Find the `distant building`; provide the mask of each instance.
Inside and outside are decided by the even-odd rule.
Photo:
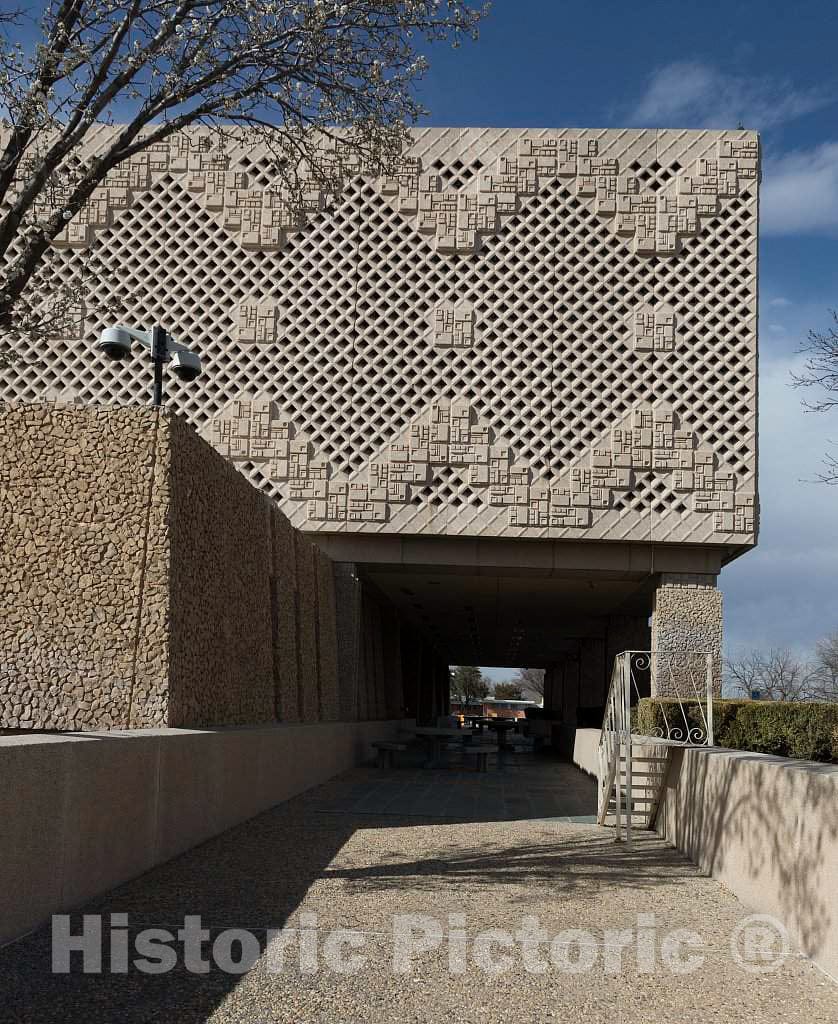
[[[499,700],[492,698],[485,698],[481,701],[471,702],[464,702],[452,700],[450,705],[452,714],[487,718],[496,718],[519,719],[525,718],[527,709],[543,706],[533,701],[525,700]]]

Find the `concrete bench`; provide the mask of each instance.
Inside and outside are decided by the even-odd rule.
[[[486,772],[488,768],[488,758],[490,754],[498,755],[499,749],[498,745],[482,744],[478,745],[467,745],[463,746],[462,751],[464,757],[476,757],[476,769],[481,772]]]
[[[379,768],[395,768],[395,753],[408,750],[407,744],[395,741],[376,741],[371,744],[377,750],[377,764]]]

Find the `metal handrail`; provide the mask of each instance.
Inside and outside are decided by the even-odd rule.
[[[620,842],[623,832],[623,788],[620,765],[624,762],[625,796],[625,842],[631,844],[633,811],[632,774],[632,742],[644,740],[682,746],[712,746],[714,742],[713,702],[714,690],[714,654],[707,651],[624,651],[616,656],[610,682],[598,751],[598,823],[604,825],[613,786],[615,806],[615,839]],[[654,727],[648,736],[633,736],[631,726],[632,705],[641,697],[637,674],[648,670],[653,676],[656,692],[672,700],[668,715],[666,703],[660,705],[664,725]],[[698,705],[699,723],[691,721],[686,704]]]

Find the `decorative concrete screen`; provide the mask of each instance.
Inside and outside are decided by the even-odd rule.
[[[754,542],[756,526],[756,301],[758,138],[748,131],[427,129],[414,131],[412,145],[392,177],[380,180],[346,165],[342,193],[328,196],[312,184],[304,216],[291,209],[274,182],[268,154],[197,133],[157,145],[113,173],[55,247],[52,266],[83,295],[76,336],[56,340],[49,359],[3,372],[5,397],[41,398],[62,393],[83,401],[138,401],[147,395],[149,368],[140,358],[113,367],[92,350],[100,329],[117,318],[146,326],[156,319],[200,350],[207,372],[193,385],[169,382],[171,404],[277,502],[294,524],[310,531],[706,542],[740,547]]]

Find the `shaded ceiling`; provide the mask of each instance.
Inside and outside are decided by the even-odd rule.
[[[653,590],[652,577],[560,576],[504,571],[454,569],[450,566],[395,566],[368,564],[356,566],[359,574],[396,606],[405,618],[429,634],[450,664],[544,667],[553,661],[563,652],[574,648],[577,638],[605,636],[609,614],[649,616]]]

